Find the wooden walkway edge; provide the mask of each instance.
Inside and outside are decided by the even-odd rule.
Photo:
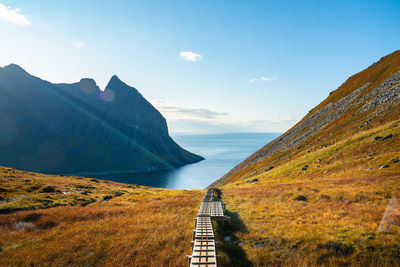
[[[214,237],[214,233],[212,225],[212,220],[230,221],[229,217],[224,215],[225,206],[223,202],[214,198],[214,187],[207,190],[201,204],[198,213],[197,218],[195,218],[195,230],[193,230],[193,240],[191,243],[193,247],[191,256],[186,256],[190,267],[196,266],[197,267],[217,267],[217,262],[216,245]]]

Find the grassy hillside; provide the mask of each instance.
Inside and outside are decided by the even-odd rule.
[[[227,204],[228,211],[238,217],[237,222],[243,225],[234,234],[236,242],[244,251],[248,260],[256,266],[273,265],[289,266],[312,265],[398,266],[400,262],[400,209],[397,201],[400,197],[400,166],[399,153],[400,119],[375,129],[356,134],[346,140],[318,151],[308,153],[266,173],[232,183],[222,187],[223,197]],[[393,213],[388,220],[383,221],[385,211],[392,200]],[[395,135],[397,139],[373,141],[374,137],[389,134]],[[380,153],[368,158],[379,145]],[[306,171],[301,170],[305,165],[309,166]],[[380,169],[385,163],[390,167]],[[256,178],[257,182],[247,183]],[[227,244],[235,247],[235,244]]]
[[[185,255],[190,254],[191,229],[202,195],[200,191],[182,191],[152,188],[79,177],[63,177],[18,171],[13,169],[0,167],[0,212],[4,214],[0,215],[0,266],[7,266],[149,266],[185,266]]]
[[[375,128],[400,118],[400,102],[399,91],[400,51],[396,51],[370,66],[370,67],[351,77],[336,90],[332,92],[328,98],[323,101],[298,123],[284,134],[262,148],[229,172],[213,185],[219,186],[268,172],[271,167],[276,168],[308,153],[320,150],[349,138],[356,133]],[[380,146],[376,146],[375,153],[379,153]],[[396,79],[391,79],[394,75]],[[360,157],[365,156],[360,153]]]
[[[400,225],[398,219],[400,212],[396,209],[397,215],[392,214],[388,220],[383,220],[384,213],[390,202],[396,203],[393,197],[399,197],[400,181],[400,175],[386,175],[378,178],[373,176],[353,176],[344,178],[324,179],[319,182],[305,180],[287,183],[279,181],[271,181],[267,183],[261,183],[257,186],[241,186],[224,188],[223,193],[224,199],[231,214],[236,214],[238,220],[243,226],[233,232],[234,243],[226,244],[234,248],[240,246],[244,252],[246,259],[256,266],[396,266],[400,266]],[[383,221],[382,232],[378,231]]]
[[[262,148],[217,181],[213,185],[221,188],[224,200],[236,226],[230,229],[231,240],[223,243],[233,250],[242,250],[242,262],[250,262],[255,266],[273,265],[278,266],[400,266],[400,173],[400,51],[396,51],[359,73],[351,77],[290,130]]]

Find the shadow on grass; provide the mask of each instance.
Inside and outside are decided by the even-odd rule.
[[[217,251],[219,255],[218,262],[218,266],[252,266],[251,262],[249,261],[245,252],[240,245],[234,233],[241,232],[246,232],[247,229],[237,212],[230,212],[229,210],[225,210],[225,214],[231,218],[230,223],[226,222],[225,223],[220,221],[215,223],[217,245]]]
[[[215,190],[214,188],[214,196],[217,200],[221,200],[222,196],[222,191],[221,190],[216,188]]]

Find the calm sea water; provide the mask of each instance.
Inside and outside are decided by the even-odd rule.
[[[176,135],[171,137],[184,148],[192,152],[202,156],[206,159],[201,162],[184,166],[175,170],[150,173],[128,173],[108,175],[99,175],[95,178],[110,180],[118,182],[176,189],[203,189],[222,176],[235,166],[264,145],[279,136],[279,133],[241,133],[237,134],[224,134],[202,135]]]

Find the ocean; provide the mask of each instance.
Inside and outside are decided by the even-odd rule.
[[[202,156],[206,159],[197,163],[187,165],[174,170],[148,173],[128,173],[101,175],[91,176],[91,177],[125,183],[167,188],[174,189],[203,189],[219,178],[260,148],[280,135],[280,133],[234,133],[230,134],[187,135],[172,135],[172,138],[180,145],[189,151]]]

